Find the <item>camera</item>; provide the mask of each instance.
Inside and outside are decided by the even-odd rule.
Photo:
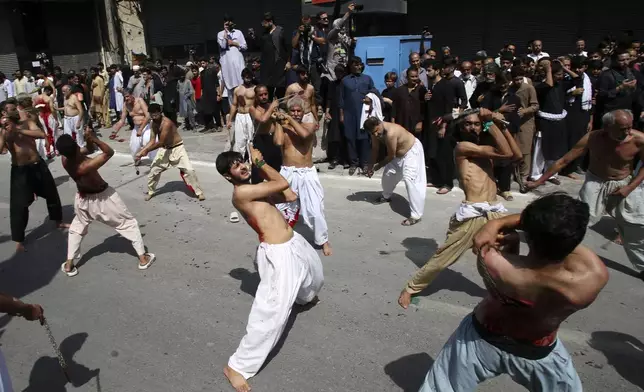
[[[362,4],[356,4],[355,7],[355,11],[363,11],[364,9],[364,5]]]

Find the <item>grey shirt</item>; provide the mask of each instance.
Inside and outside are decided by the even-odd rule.
[[[419,76],[421,83],[426,87],[424,88],[428,88],[428,81],[427,74],[425,69],[421,67],[420,69],[419,67]],[[407,72],[408,68],[407,67],[399,76],[399,85],[405,85],[407,82]]]

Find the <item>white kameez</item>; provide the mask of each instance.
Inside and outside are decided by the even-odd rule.
[[[220,49],[220,60],[223,80],[225,88],[229,91],[229,100],[232,104],[233,95],[231,91],[244,82],[240,74],[246,65],[242,51],[247,50],[247,44],[244,35],[240,30],[235,29],[231,32],[221,31],[217,34],[217,39]],[[237,42],[239,47],[227,45],[227,38]]]
[[[235,117],[235,121],[233,126],[234,132],[231,136],[232,137],[230,144],[233,151],[238,152],[242,154],[246,153],[247,146],[254,132],[254,123],[252,117],[249,113],[237,113]]]
[[[556,162],[552,161],[545,160],[543,155],[542,148],[542,139],[541,132],[537,132],[535,136],[533,148],[532,159],[531,172],[529,178],[531,181],[535,181],[539,179],[546,170]],[[556,179],[558,176],[557,172],[549,179]]]
[[[404,156],[395,158],[385,166],[382,179],[382,186],[383,190],[382,195],[385,199],[390,199],[398,183],[403,179],[408,195],[412,219],[421,219],[423,215],[426,195],[426,183],[427,185],[424,152],[421,142],[416,138],[414,144]]]
[[[114,94],[115,99],[116,111],[118,112],[122,112],[124,104],[124,100],[123,93],[117,90],[120,88],[123,89],[123,82],[124,84],[123,77],[121,71],[115,72],[113,87],[113,91],[110,93]]]
[[[141,136],[137,136],[137,131],[139,127],[135,125],[135,128],[131,130],[130,147],[131,152],[133,159],[138,152],[150,142],[151,134],[152,134],[149,122],[142,131]],[[156,155],[158,150],[156,150],[149,152],[147,156],[152,162]]]
[[[260,277],[260,280],[249,316],[246,333],[236,351],[229,360],[227,365],[247,379],[257,374],[270,352],[275,346],[284,330],[294,303],[304,305],[312,301],[319,293],[324,283],[323,266],[317,253],[309,243],[299,234],[295,232],[290,240],[282,244],[270,244],[262,243],[258,246],[255,260]]]
[[[291,189],[298,195],[300,210],[300,217],[304,222],[314,233],[314,241],[316,245],[321,246],[328,242],[328,228],[324,213],[324,192],[315,167],[298,168],[290,166],[282,166],[280,173],[283,177],[287,179]],[[277,206],[280,211],[284,211],[285,207],[283,204]]]
[[[74,116],[64,116],[64,133],[69,135],[73,137],[81,148],[85,147],[86,141],[85,143],[82,127],[82,120],[81,123],[81,127],[77,129],[76,125],[79,119],[79,115]]]
[[[3,355],[0,350],[0,392],[13,392],[12,384],[9,375],[5,360]]]

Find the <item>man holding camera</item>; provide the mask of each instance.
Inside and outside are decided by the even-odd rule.
[[[247,50],[247,44],[243,33],[239,30],[235,29],[234,19],[226,15],[224,18],[224,30],[220,31],[217,36],[217,40],[220,47],[220,60],[224,85],[223,88],[227,89],[229,102],[232,104],[234,89],[243,83],[241,75],[242,71],[245,67],[245,61],[242,51]]]
[[[326,44],[325,33],[320,29],[312,25],[310,16],[306,15],[301,18],[301,23],[297,30],[293,33],[292,46],[295,52],[294,66],[298,66],[307,70],[310,76],[310,80],[316,91],[316,101],[321,103],[321,98],[319,95],[321,83],[320,74],[318,67],[318,62],[324,61],[323,53],[323,49]]]

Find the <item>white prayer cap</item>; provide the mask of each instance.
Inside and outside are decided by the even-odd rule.
[[[136,72],[140,70],[140,66],[138,65],[134,65],[132,68],[132,70]]]
[[[189,60],[186,64],[187,67],[189,67],[193,65],[194,64],[190,61]]]

